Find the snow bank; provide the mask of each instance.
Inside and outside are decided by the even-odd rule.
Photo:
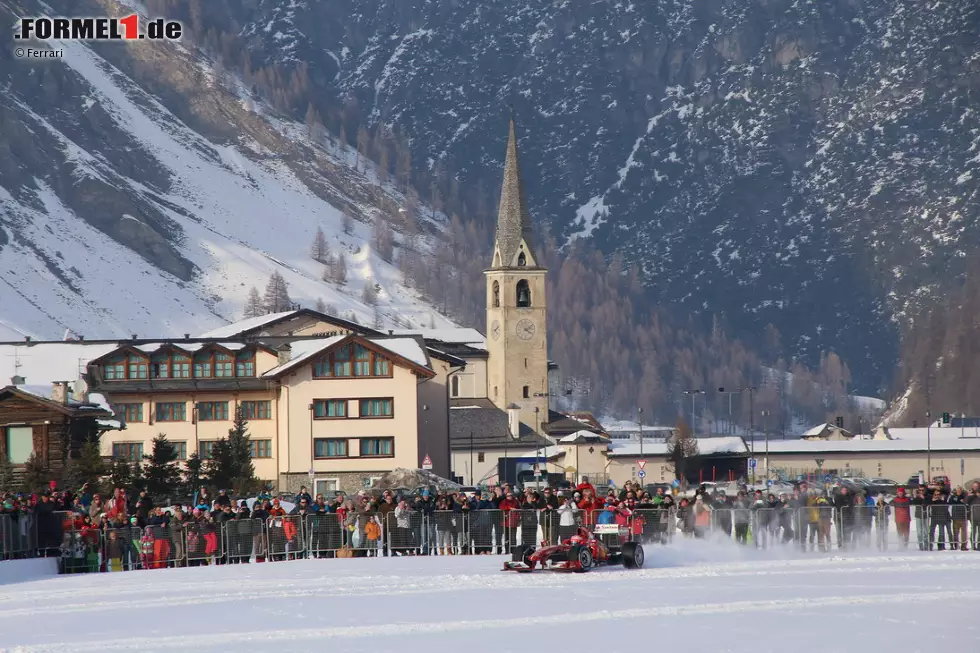
[[[0,585],[5,585],[38,580],[58,575],[57,558],[44,558],[42,559],[0,561]]]

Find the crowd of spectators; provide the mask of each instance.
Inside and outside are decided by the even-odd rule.
[[[801,484],[790,494],[767,494],[741,486],[734,495],[699,487],[692,496],[676,495],[659,487],[653,493],[632,482],[601,495],[586,478],[577,487],[516,489],[508,483],[476,492],[421,490],[400,495],[392,490],[332,496],[312,495],[303,487],[290,503],[265,493],[247,501],[202,487],[189,502],[160,506],[145,491],[133,494],[117,487],[106,497],[84,486],[77,491],[46,491],[38,495],[4,494],[0,506],[0,557],[60,556],[65,572],[98,571],[274,561],[301,557],[339,557],[389,555],[440,555],[505,553],[510,547],[569,538],[579,526],[618,524],[623,535],[647,543],[666,543],[678,535],[683,538],[729,537],[741,545],[768,547],[781,544],[812,551],[863,546],[887,548],[892,523],[900,547],[908,548],[913,531],[920,550],[980,550],[980,482],[969,489],[917,488],[911,493],[900,487],[895,498],[854,493],[844,487],[830,491]]]

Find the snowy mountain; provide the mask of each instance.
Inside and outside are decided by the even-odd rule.
[[[246,295],[253,285],[262,290],[273,271],[286,279],[292,300],[311,308],[319,299],[339,314],[370,324],[378,319],[374,307],[360,302],[364,285],[376,286],[380,316],[385,325],[452,326],[403,285],[402,274],[370,249],[371,219],[381,208],[401,201],[397,192],[380,186],[370,167],[364,173],[355,171],[355,153],[330,141],[314,148],[304,126],[273,118],[231,75],[219,73],[191,47],[142,41],[136,46],[59,42],[65,57],[33,64],[14,57],[13,48],[0,48],[0,282],[0,339],[60,338],[67,329],[89,337],[197,333],[241,317]],[[330,251],[347,257],[348,283],[340,285],[322,281],[323,265],[312,260],[309,253],[318,226],[327,234]],[[0,22],[13,25],[15,16],[63,13],[28,3],[23,9],[0,0]],[[349,235],[342,226],[342,209],[352,217]]]
[[[923,295],[942,291],[960,271],[963,256],[980,242],[977,185],[980,162],[980,116],[975,109],[980,88],[979,5],[972,0],[936,2],[766,0],[568,1],[510,1],[340,0],[328,3],[269,0],[224,9],[249,39],[252,61],[306,62],[326,97],[357,105],[369,120],[398,123],[412,136],[413,160],[448,166],[474,187],[493,188],[499,164],[499,134],[513,102],[523,136],[523,159],[532,211],[569,238],[591,236],[607,251],[618,250],[642,267],[653,301],[676,304],[680,311],[725,314],[737,337],[755,338],[769,322],[778,328],[788,349],[811,363],[832,347],[848,362],[862,391],[872,391],[891,375],[897,355],[897,322],[910,315]]]

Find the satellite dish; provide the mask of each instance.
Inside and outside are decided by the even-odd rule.
[[[269,337],[270,335],[271,334],[267,331],[262,331],[257,335],[260,337]]]
[[[73,383],[73,394],[77,397],[83,397],[87,395],[89,389],[87,384],[85,380],[80,378]]]

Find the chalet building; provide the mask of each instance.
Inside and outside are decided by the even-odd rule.
[[[12,379],[18,383],[0,389],[0,454],[13,464],[15,475],[21,475],[30,457],[34,455],[51,474],[52,481],[61,478],[67,460],[78,457],[85,442],[98,441],[102,434],[120,426],[112,420],[112,413],[107,404],[98,396],[91,397],[99,401],[76,400],[69,391],[67,382],[59,382],[48,388],[38,388],[22,385],[19,379]]]

